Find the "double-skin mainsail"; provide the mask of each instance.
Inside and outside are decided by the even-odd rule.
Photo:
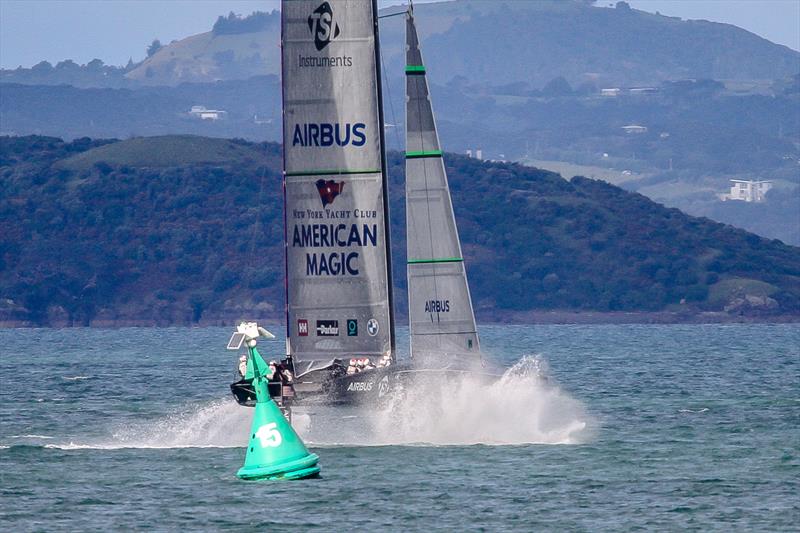
[[[376,0],[283,0],[282,5],[282,49],[287,322],[287,351],[299,365],[298,374],[321,367],[336,358],[395,356],[386,175],[380,81]]]

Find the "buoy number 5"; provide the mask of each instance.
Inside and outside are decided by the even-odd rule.
[[[261,447],[278,447],[282,442],[282,437],[280,433],[277,429],[277,424],[273,422],[261,426],[254,435],[259,439]]]

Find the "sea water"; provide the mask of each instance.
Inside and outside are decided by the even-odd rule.
[[[234,476],[242,463],[252,409],[237,406],[228,393],[237,357],[223,349],[232,330],[221,328],[30,329],[0,330],[0,530],[223,529],[240,530],[532,530],[799,530],[800,515],[800,325],[726,325],[546,325],[481,327],[482,347],[490,362],[507,369],[498,382],[486,384],[464,380],[366,412],[343,408],[309,408],[296,411],[294,425],[320,459],[322,479],[271,483],[242,482]],[[281,339],[259,343],[265,356],[281,353]]]

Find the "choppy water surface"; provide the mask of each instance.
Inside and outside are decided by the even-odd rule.
[[[226,394],[235,359],[223,349],[231,330],[220,329],[0,330],[0,530],[181,529],[416,529],[555,530],[686,529],[797,530],[800,519],[800,329],[799,325],[581,326],[488,326],[482,328],[482,344],[490,359],[510,369],[498,384],[454,383],[423,400],[418,396],[366,415],[346,409],[318,408],[297,415],[295,425],[321,460],[323,479],[280,483],[245,483],[234,476],[243,459],[251,410],[237,406]],[[281,351],[281,340],[260,344],[264,352]]]

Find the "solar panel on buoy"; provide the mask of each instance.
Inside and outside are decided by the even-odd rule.
[[[244,342],[245,338],[246,337],[244,333],[236,332],[231,337],[227,346],[227,350],[239,350]]]

